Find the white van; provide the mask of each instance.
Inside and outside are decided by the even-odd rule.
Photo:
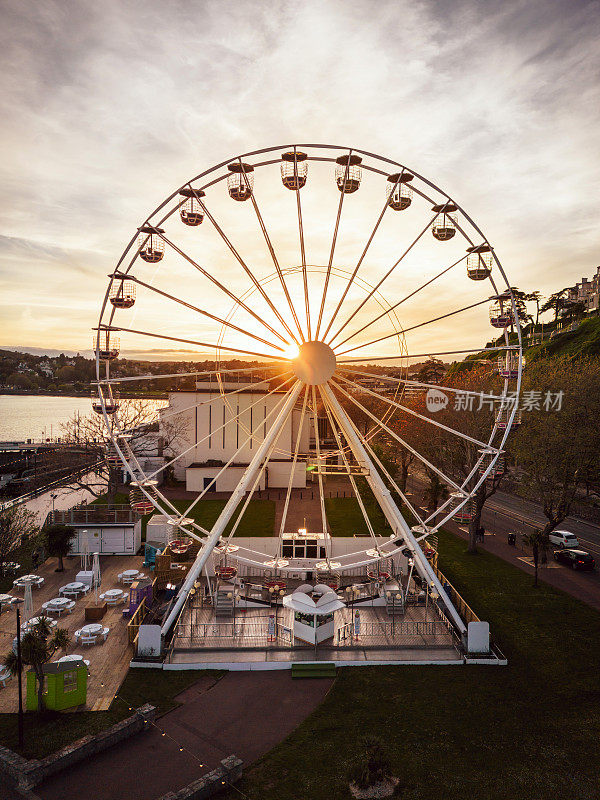
[[[549,541],[553,544],[557,545],[560,549],[565,548],[579,548],[579,543],[577,537],[573,534],[567,531],[555,530],[549,534]]]

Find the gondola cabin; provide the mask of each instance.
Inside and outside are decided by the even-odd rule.
[[[468,255],[466,264],[467,268],[467,275],[469,279],[476,281],[484,280],[490,276],[492,270],[493,256],[490,245],[485,244],[480,245],[467,248]]]
[[[518,353],[513,351],[509,351],[504,355],[499,356],[498,361],[498,371],[501,377],[508,379],[517,379],[519,372],[519,363],[524,367],[525,361],[524,357],[521,361]]]
[[[115,414],[119,407],[119,395],[117,391],[110,391],[103,395],[104,403],[104,409],[108,415]],[[91,395],[92,410],[99,415],[103,413],[102,398],[93,391]]]
[[[454,237],[456,230],[456,224],[457,220],[456,216],[457,206],[453,203],[449,201],[445,203],[433,206],[432,210],[437,213],[431,225],[432,234],[438,241],[447,241]]]
[[[497,297],[496,301],[490,306],[489,317],[490,315],[490,324],[494,327],[500,329],[505,329],[513,325],[515,322],[510,293],[506,292]]]
[[[143,515],[150,513],[154,509],[154,505],[150,497],[156,499],[157,495],[156,489],[157,481],[153,480],[146,480],[142,481],[132,481],[130,484],[129,502],[132,509],[137,513]]]
[[[397,211],[401,211],[406,209],[411,205],[413,192],[409,184],[413,179],[413,175],[407,172],[393,174],[388,176],[386,186],[387,203],[390,208]]]
[[[513,407],[508,407],[506,408],[501,408],[498,413],[496,419],[496,425],[499,430],[507,430],[513,411]],[[522,413],[520,409],[517,409],[514,416],[512,424],[512,429],[519,427],[522,421]]]
[[[230,197],[237,201],[246,201],[251,197],[254,183],[254,167],[249,164],[241,162],[234,162],[228,165],[228,169],[230,173],[227,178],[227,186]]]
[[[180,206],[180,217],[182,222],[186,225],[192,227],[200,225],[204,218],[203,208],[200,204],[200,199],[205,196],[205,192],[201,190],[196,190],[189,187],[185,187],[179,193],[182,198],[186,198]]]
[[[460,524],[469,522],[473,519],[474,513],[473,505],[471,500],[467,500],[455,513],[453,517],[454,521]],[[450,495],[452,499],[451,508],[454,509],[459,508],[465,499],[463,493],[456,492]]]
[[[335,178],[337,186],[340,192],[347,194],[353,193],[357,191],[360,185],[362,177],[361,157],[354,155],[344,155],[336,158]]]
[[[110,301],[114,308],[123,309],[129,309],[134,305],[136,297],[136,286],[134,281],[123,278],[115,278],[111,284],[109,297]]]
[[[140,229],[138,240],[139,256],[148,263],[157,263],[163,259],[165,246],[160,234],[164,233],[163,229],[145,226]]]
[[[306,183],[308,171],[308,165],[307,154],[299,151],[292,151],[282,154],[281,173],[282,182],[285,187],[291,190],[300,190]]]
[[[506,471],[506,458],[504,453],[499,453],[496,458],[496,452],[488,449],[478,451],[483,455],[479,468],[479,474],[484,475],[491,463],[492,465],[486,477],[486,480],[493,480],[501,477]]]
[[[112,361],[118,358],[120,351],[120,340],[118,337],[112,336],[110,331],[100,331],[98,337],[93,337],[93,349],[101,361]]]

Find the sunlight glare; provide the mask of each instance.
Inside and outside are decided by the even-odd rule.
[[[296,359],[299,354],[299,346],[295,343],[291,343],[284,349],[285,356],[291,360]]]

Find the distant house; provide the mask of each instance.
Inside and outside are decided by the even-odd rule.
[[[595,275],[590,279],[582,276],[582,280],[568,290],[567,299],[572,302],[579,302],[584,303],[586,307],[586,311],[594,311],[600,309],[600,266],[597,266]]]

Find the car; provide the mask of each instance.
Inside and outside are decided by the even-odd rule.
[[[564,548],[559,550],[554,551],[554,558],[557,562],[565,564],[569,566],[573,569],[582,570],[595,570],[595,560],[591,554],[585,551],[575,548]]]
[[[556,545],[560,548],[579,548],[579,543],[577,537],[573,534],[567,531],[561,530],[555,530],[549,533],[549,542]]]

